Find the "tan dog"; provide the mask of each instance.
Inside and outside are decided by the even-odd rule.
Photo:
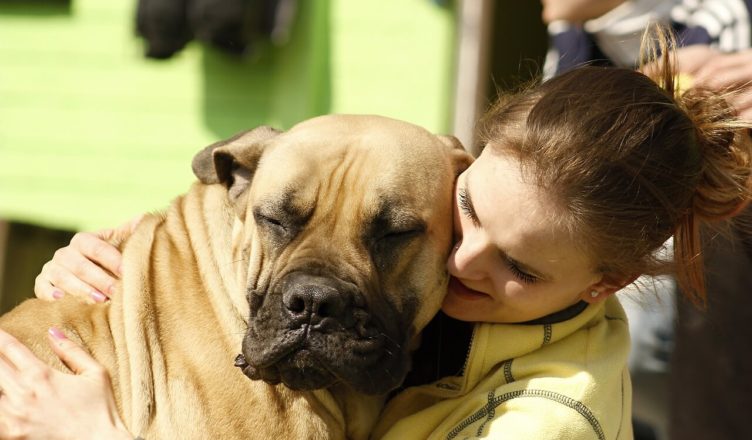
[[[451,241],[452,197],[453,180],[471,159],[453,138],[435,136],[411,124],[374,116],[326,116],[303,122],[284,134],[262,126],[206,148],[194,158],[194,170],[200,181],[185,195],[175,200],[165,214],[146,217],[124,246],[123,287],[109,304],[83,306],[68,298],[53,303],[30,299],[0,319],[0,326],[22,340],[47,361],[64,368],[47,347],[45,330],[53,324],[81,343],[110,371],[123,420],[133,433],[152,439],[288,438],[293,439],[367,438],[385,394],[399,385],[409,368],[409,350],[416,336],[440,307],[447,279],[444,267]]]

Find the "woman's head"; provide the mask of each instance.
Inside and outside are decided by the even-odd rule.
[[[668,238],[675,236],[675,272],[685,291],[702,303],[704,294],[698,230],[701,224],[731,217],[749,198],[752,148],[746,126],[734,119],[733,112],[717,94],[695,89],[678,96],[671,64],[667,57],[656,70],[657,82],[634,70],[584,66],[496,103],[481,121],[480,136],[485,148],[479,160],[465,173],[471,177],[494,161],[512,169],[525,191],[526,203],[535,205],[535,209],[520,209],[515,220],[529,225],[542,222],[559,241],[558,248],[570,247],[597,282],[577,284],[581,291],[566,293],[572,298],[588,299],[594,289],[601,299],[634,279],[637,275],[666,273],[672,263],[658,259],[655,253]],[[506,197],[510,188],[498,179],[488,177],[485,185],[476,184],[475,193],[483,192],[491,210],[515,210]],[[460,247],[452,258],[462,258],[462,246],[467,246],[467,227],[459,226]],[[465,273],[450,260],[450,272],[462,281]],[[458,180],[458,196],[467,191],[467,175]],[[506,289],[511,285],[506,283],[496,289]],[[664,54],[668,46],[663,39]]]
[[[468,321],[513,322],[529,321],[566,308],[582,299],[593,301],[592,293],[597,287],[599,294],[609,287],[602,284],[602,276],[595,269],[590,259],[560,226],[556,220],[560,214],[557,201],[536,185],[524,179],[516,158],[492,154],[487,149],[458,179],[455,190],[456,204],[454,218],[456,245],[449,258],[448,269],[452,278],[443,305],[444,312],[455,318]]]

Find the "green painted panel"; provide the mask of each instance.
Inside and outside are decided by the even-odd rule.
[[[383,114],[406,120],[446,134],[450,128],[452,87],[454,75],[455,43],[454,25],[455,17],[449,10],[426,0],[393,0],[367,1],[333,0],[332,23],[332,82],[335,86],[332,96],[333,109],[345,108],[348,112]]]
[[[42,1],[0,0],[0,217],[60,228],[93,229],[117,224],[139,213],[164,207],[176,195],[185,191],[193,179],[189,164],[194,153],[207,144],[246,128],[267,123],[285,129],[300,120],[323,113],[377,113],[413,121],[435,131],[446,132],[450,105],[453,51],[453,13],[426,0],[330,0],[300,1],[298,15],[289,43],[278,47],[263,45],[248,59],[238,60],[193,42],[169,62],[144,59],[141,46],[133,31],[134,0],[103,0]]]

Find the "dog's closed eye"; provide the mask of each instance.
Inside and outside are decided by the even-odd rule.
[[[413,238],[417,237],[425,232],[425,227],[421,225],[405,229],[388,230],[384,234],[377,238],[378,241],[385,240],[395,240],[406,241]]]

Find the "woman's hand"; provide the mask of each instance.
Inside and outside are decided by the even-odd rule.
[[[34,292],[37,297],[50,300],[60,298],[66,293],[96,302],[103,302],[113,294],[121,275],[120,270],[122,259],[120,251],[108,242],[118,238],[124,238],[129,236],[143,217],[139,216],[116,229],[109,229],[93,233],[82,232],[75,234],[69,245],[57,250],[51,260],[44,265],[41,272],[35,280]]]
[[[0,388],[2,392],[0,399],[0,439],[43,439],[47,440],[64,439],[132,439],[119,417],[108,374],[105,369],[80,347],[68,339],[58,329],[50,329],[48,338],[53,350],[75,374],[68,374],[55,370],[41,361],[25,346],[8,333],[0,330]]]

